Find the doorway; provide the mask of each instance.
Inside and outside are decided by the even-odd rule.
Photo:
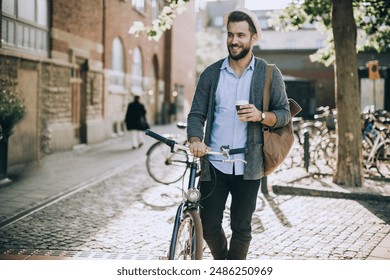
[[[87,143],[87,137],[86,114],[86,89],[88,69],[88,61],[84,59],[78,59],[76,67],[72,68],[71,81],[72,109],[72,121],[74,129],[74,139],[75,145],[79,144],[83,144]]]

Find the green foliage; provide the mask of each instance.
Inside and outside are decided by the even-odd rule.
[[[324,26],[329,27],[331,27],[331,1],[329,0],[314,0],[310,1],[305,1],[303,5],[302,6],[303,11],[308,15],[308,18],[310,23],[321,22]]]
[[[2,128],[2,132],[7,135],[10,134],[14,126],[21,120],[22,120],[25,115],[26,109],[24,104],[21,98],[16,94],[7,89],[3,89],[0,93],[0,124]]]
[[[312,61],[322,62],[327,66],[333,63],[334,57],[333,41],[331,29],[332,27],[332,20],[331,15],[332,1],[338,0],[291,0],[291,4],[283,10],[275,12],[268,23],[277,30],[286,31],[293,31],[303,27],[307,23],[313,24],[319,29],[325,27],[328,31],[327,45],[311,56]],[[383,52],[390,51],[390,1],[386,0],[353,0],[354,14],[356,25],[358,29],[358,40],[357,51],[362,50],[374,50],[378,52]]]
[[[361,36],[364,36],[364,44],[358,47],[361,50],[374,50],[378,52],[385,52],[390,50],[390,1],[376,0],[355,0],[355,15],[357,26],[363,33]]]

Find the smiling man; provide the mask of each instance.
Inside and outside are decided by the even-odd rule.
[[[195,156],[202,157],[201,166],[200,190],[202,195],[201,206],[201,217],[205,239],[210,249],[214,259],[246,259],[251,239],[251,226],[252,216],[255,209],[260,180],[264,175],[264,166],[262,149],[263,145],[262,126],[279,127],[286,125],[290,118],[288,101],[282,76],[278,68],[274,67],[271,89],[270,112],[261,112],[265,77],[266,62],[262,59],[255,57],[252,52],[253,47],[261,36],[260,24],[256,16],[248,10],[237,10],[229,13],[224,17],[227,29],[227,45],[229,56],[207,67],[201,75],[198,82],[188,120],[187,135],[190,145],[190,150]],[[219,157],[205,155],[210,150],[219,150],[222,145],[227,145],[231,148],[247,147],[247,153],[232,156],[236,159],[244,159],[248,164],[239,161],[228,163],[221,162]],[[224,210],[229,193],[231,195],[230,216],[232,235],[229,243],[222,227]],[[237,100],[246,100],[248,104],[239,106],[238,112],[235,105]]]

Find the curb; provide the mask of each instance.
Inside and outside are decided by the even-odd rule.
[[[316,197],[335,198],[340,199],[363,200],[372,200],[384,202],[390,202],[390,196],[370,193],[360,192],[348,192],[332,191],[315,189],[311,189],[299,187],[286,186],[280,185],[275,185],[271,187],[275,194],[282,195],[290,195],[309,196]]]

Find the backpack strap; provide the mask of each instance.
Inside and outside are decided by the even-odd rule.
[[[270,91],[273,74],[274,64],[267,64],[266,67],[266,77],[263,95],[263,111],[268,111],[269,109],[270,95]]]

